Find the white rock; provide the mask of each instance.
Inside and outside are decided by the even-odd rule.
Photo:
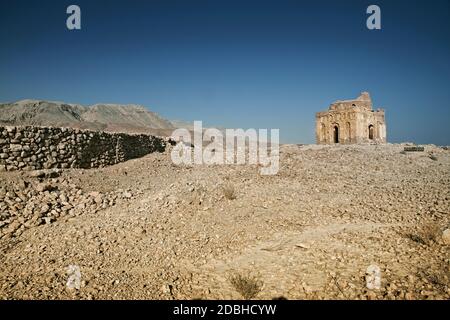
[[[366,273],[366,285],[367,289],[372,290],[379,290],[381,287],[381,269],[376,265],[371,265],[367,268]]]
[[[450,229],[446,229],[445,231],[444,229],[442,236],[442,240],[445,244],[450,245]]]
[[[69,265],[67,269],[67,275],[69,276],[66,285],[68,289],[75,289],[79,290],[81,286],[81,272],[79,266],[75,265]]]

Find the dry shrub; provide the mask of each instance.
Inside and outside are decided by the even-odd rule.
[[[431,285],[444,293],[448,292],[447,291],[447,288],[449,284],[450,270],[448,267],[444,267],[444,268],[436,270],[432,270],[422,269],[418,271],[417,275],[419,278],[423,278],[427,280]]]
[[[418,243],[426,245],[429,245],[437,241],[440,235],[440,228],[438,224],[434,222],[427,222],[422,225],[414,234],[408,234],[408,237],[412,240]]]
[[[238,273],[234,273],[228,277],[231,284],[234,288],[245,300],[249,300],[257,296],[261,292],[263,285],[263,281],[259,277],[248,274]]]
[[[421,244],[425,245],[426,244],[424,240],[419,235],[413,234],[408,234],[407,237],[413,241],[418,243]]]
[[[234,187],[232,185],[228,184],[223,187],[223,192],[226,199],[232,200],[236,199],[236,193]]]

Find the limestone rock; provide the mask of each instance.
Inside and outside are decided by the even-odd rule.
[[[446,245],[450,245],[450,229],[445,229],[442,234],[442,240]]]

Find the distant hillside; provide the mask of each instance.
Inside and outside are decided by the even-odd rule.
[[[171,125],[176,128],[184,128],[189,130],[193,130],[194,128],[194,122],[189,122],[178,120],[170,120]]]
[[[96,130],[120,132],[142,132],[165,135],[169,134],[174,128],[170,121],[164,119],[157,114],[148,110],[144,106],[133,105],[98,104],[86,107],[81,105],[37,100],[23,100],[17,102],[0,104],[0,125],[23,125],[69,127]]]

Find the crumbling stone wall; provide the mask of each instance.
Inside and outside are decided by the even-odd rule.
[[[376,143],[386,143],[386,129],[385,114],[384,109],[372,110],[372,102],[369,93],[363,92],[358,98],[351,100],[343,100],[337,101],[331,104],[328,111],[320,112],[316,113],[316,140],[318,144],[330,144],[337,143],[346,144],[375,142]]]
[[[142,134],[133,134],[100,132],[68,128],[38,127],[25,126],[25,127],[0,126],[0,170],[12,171],[17,170],[31,170],[55,168],[88,168],[103,167],[146,155],[156,151],[161,152],[165,150],[166,143],[163,138]]]

